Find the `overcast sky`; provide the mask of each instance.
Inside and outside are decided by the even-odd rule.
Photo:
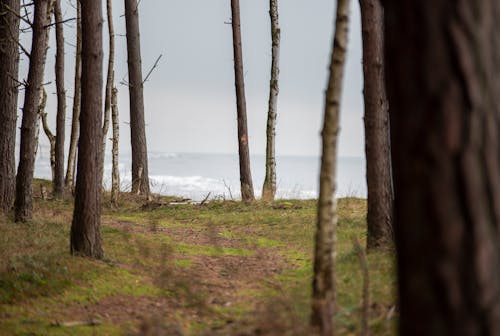
[[[163,57],[145,87],[145,105],[149,151],[237,153],[236,116],[231,27],[227,23],[231,20],[230,0],[141,0],[140,17],[144,76],[161,53]],[[277,155],[318,155],[320,148],[319,136],[323,111],[323,95],[327,78],[327,70],[333,30],[335,0],[285,0],[280,2],[281,56],[280,91],[278,106]],[[265,133],[271,57],[270,44],[269,1],[241,0],[241,12],[244,65],[251,154],[265,154]],[[362,117],[363,113],[360,22],[358,3],[353,1],[351,12],[352,16],[347,68],[345,76],[339,153],[343,156],[363,156],[363,140]],[[125,28],[122,0],[113,0],[117,40],[116,72],[121,118],[121,151],[129,152],[128,105],[128,88],[118,83],[127,76]],[[69,24],[64,26],[66,37],[68,108],[68,127],[71,122],[71,111],[73,90],[74,26]],[[46,70],[46,81],[54,81],[53,65],[55,48],[52,42]],[[48,114],[55,125],[55,88],[49,87]],[[75,12],[66,0],[64,0],[64,18],[75,17]],[[20,73],[25,74],[27,66],[25,62]],[[29,38],[25,35],[24,42],[29,47]]]

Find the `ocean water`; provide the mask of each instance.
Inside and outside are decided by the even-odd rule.
[[[152,189],[155,193],[184,197],[194,200],[203,200],[210,192],[210,198],[240,199],[239,186],[239,173],[238,156],[234,154],[221,154],[169,153],[150,152],[149,157],[149,170]],[[318,194],[319,166],[319,157],[309,156],[277,156],[277,198],[288,199],[292,198],[305,199],[317,198]],[[339,197],[347,196],[366,197],[365,163],[363,158],[355,157],[340,157],[338,161],[337,178],[337,193]],[[256,197],[260,197],[265,174],[265,155],[252,155],[251,160],[252,175]],[[35,177],[50,178],[50,167],[47,148],[41,147],[36,162]],[[130,169],[130,155],[122,154],[120,158],[120,169],[122,190],[129,190],[131,178]],[[111,164],[108,157],[105,166],[104,183],[108,188],[111,184]]]

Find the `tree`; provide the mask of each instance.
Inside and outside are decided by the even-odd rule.
[[[386,56],[386,81],[391,114],[392,159],[394,170],[395,214],[394,218],[398,265],[400,315],[400,335],[500,335],[500,241],[498,233],[500,221],[500,132],[498,125],[500,110],[500,40],[498,36],[498,23],[500,19],[500,2],[492,0],[470,1],[405,1],[387,0],[383,2],[385,8]]]
[[[113,129],[112,144],[112,179],[111,200],[112,204],[117,205],[120,191],[120,185],[119,162],[118,158],[119,152],[119,119],[117,97],[118,90],[114,86],[112,93],[112,99],[111,103],[112,113],[112,125]]]
[[[77,27],[75,67],[74,84],[74,92],[72,116],[72,123],[70,141],[68,156],[67,168],[65,180],[65,185],[67,189],[72,189],[74,184],[74,176],[76,161],[77,146],[79,123],[81,96],[81,56],[82,52],[81,23],[81,5],[79,0],[77,0]]]
[[[52,0],[36,0],[34,3],[34,11],[32,47],[30,54],[30,61],[28,73],[27,84],[25,92],[21,131],[21,137],[19,162],[16,180],[15,221],[27,221],[32,219],[32,185],[33,181],[36,141],[35,143],[38,118],[38,112],[43,81],[48,41],[48,29],[51,17]]]
[[[322,135],[322,151],[320,175],[320,189],[318,205],[317,226],[315,238],[314,269],[312,307],[311,325],[319,330],[321,335],[332,335],[334,330],[333,320],[336,299],[335,288],[335,249],[337,218],[337,208],[335,196],[335,182],[337,147],[337,137],[339,130],[339,120],[341,101],[342,86],[348,39],[349,7],[349,0],[338,0],[337,5],[335,31],[333,46],[330,63],[330,71],[328,87],[325,93],[325,108]]]
[[[126,27],[129,77],[130,115],[131,140],[132,156],[132,193],[143,194],[148,195],[150,191],[148,171],[148,159],[145,129],[144,103],[143,90],[142,63],[141,54],[138,7],[139,5],[137,0],[125,0],[125,9]]]
[[[277,101],[279,90],[279,67],[280,45],[280,35],[281,33],[279,25],[278,8],[278,0],[270,0],[270,10],[272,47],[272,59],[270,87],[268,107],[266,155],[266,173],[262,193],[262,199],[265,200],[270,201],[274,200],[276,192],[276,169],[275,146],[276,121],[277,115]]]
[[[102,146],[102,126],[103,52],[102,12],[102,3],[97,1],[81,1],[82,17],[82,65],[81,98],[80,131],[78,154],[78,162],[75,192],[75,204],[71,232],[70,245],[72,254],[99,259],[103,257],[100,228],[102,175],[101,174],[100,165]]]
[[[54,0],[54,11],[56,38],[56,55],[55,70],[56,80],[57,102],[56,134],[55,145],[55,166],[53,184],[53,192],[55,197],[61,197],[64,191],[65,180],[64,179],[64,156],[66,108],[66,93],[64,80],[65,62],[64,32],[63,25],[63,17],[61,9],[61,0]]]
[[[390,145],[388,104],[385,89],[384,75],[383,34],[383,10],[379,0],[360,0],[363,48],[364,98],[365,111],[364,116],[366,167],[366,174],[368,197],[367,229],[367,249],[373,249],[383,246],[391,240],[392,222],[392,205],[393,201],[391,165],[390,160]]]
[[[19,39],[19,20],[18,16],[20,8],[20,0],[0,0],[0,93],[0,133],[0,169],[0,211],[8,212],[12,207],[15,196],[15,147],[16,135],[17,103],[18,91],[17,84],[19,61],[18,43]]]
[[[237,107],[238,136],[239,154],[240,178],[242,200],[248,202],[254,200],[254,195],[253,184],[251,174],[247,124],[246,104],[245,93],[243,69],[242,43],[241,36],[240,11],[239,0],[231,0],[232,22],[233,45],[234,59],[235,83]]]

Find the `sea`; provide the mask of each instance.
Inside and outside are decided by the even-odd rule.
[[[196,201],[206,199],[240,199],[238,154],[176,153],[149,152],[149,172],[152,191],[164,195],[176,196]],[[316,156],[277,156],[277,199],[313,199],[318,197],[320,157]],[[355,197],[366,198],[365,159],[360,157],[339,157],[336,177],[337,197]],[[260,197],[265,174],[265,155],[251,155],[251,164],[253,183],[256,197]],[[48,148],[41,146],[37,155],[35,169],[35,177],[50,179],[51,175]],[[130,190],[131,180],[131,154],[121,154],[119,163],[121,179],[121,187],[122,191]],[[111,188],[111,163],[110,158],[106,158],[103,182],[106,188]]]

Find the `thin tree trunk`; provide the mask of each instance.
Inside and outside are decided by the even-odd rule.
[[[337,138],[339,130],[339,123],[342,86],[348,39],[349,7],[349,0],[338,0],[337,7],[334,40],[330,63],[330,71],[328,87],[325,93],[325,104],[324,121],[322,133],[322,154],[320,176],[320,189],[318,205],[317,228],[315,239],[314,272],[311,322],[312,326],[318,329],[322,336],[332,336],[334,331],[334,318],[336,300],[335,271],[336,230],[337,222],[337,208],[335,196],[335,181],[337,150]]]
[[[18,79],[19,57],[18,47],[19,35],[19,17],[11,12],[19,13],[20,7],[20,0],[0,0],[0,107],[0,156],[3,160],[0,160],[0,211],[7,212],[11,210],[15,196],[15,151],[18,89],[16,80]],[[11,8],[7,11],[5,7]]]
[[[500,335],[500,130],[498,126],[500,113],[500,40],[498,36],[498,23],[500,19],[500,2],[494,0],[472,1],[391,1],[385,0],[386,78],[390,108],[395,197],[395,226],[398,267],[400,313],[399,330],[401,335]]]
[[[104,111],[103,134],[103,146],[102,165],[101,170],[104,174],[105,149],[106,147],[107,135],[109,128],[110,118],[112,107],[112,97],[114,85],[114,69],[115,47],[115,37],[113,20],[112,13],[112,0],[106,0],[107,14],[108,27],[109,39],[109,54],[107,74],[106,89]]]
[[[64,156],[66,108],[66,93],[64,80],[65,62],[64,32],[63,23],[63,17],[61,9],[61,0],[55,0],[54,5],[54,16],[56,24],[56,56],[55,69],[56,79],[57,101],[57,114],[56,131],[55,154],[55,172],[53,182],[53,188],[54,198],[62,197],[64,190]]]
[[[15,221],[20,222],[31,220],[32,216],[32,186],[34,170],[34,163],[35,159],[34,154],[36,145],[35,141],[38,117],[38,110],[40,102],[40,91],[42,88],[47,49],[48,49],[48,26],[50,22],[52,1],[46,0],[35,0],[34,5],[33,40],[30,55],[30,62],[28,74],[27,85],[25,93],[21,131],[21,137],[19,162],[16,180]]]
[[[102,3],[98,1],[82,1],[82,73],[80,130],[74,212],[71,233],[70,245],[72,254],[85,256],[98,259],[103,257],[100,228],[102,175],[100,173],[100,163],[102,147],[102,120],[103,56]]]
[[[127,43],[129,79],[130,111],[131,142],[132,154],[132,193],[149,195],[150,190],[149,181],[147,147],[145,125],[143,87],[142,66],[139,25],[138,4],[137,0],[125,0],[125,15],[126,21]]]
[[[112,111],[112,123],[113,127],[112,148],[112,178],[111,201],[113,205],[117,206],[120,192],[120,185],[119,162],[119,116],[117,98],[118,90],[115,88],[113,88],[111,105]]]
[[[280,32],[278,10],[278,0],[270,0],[270,10],[272,47],[272,60],[270,86],[268,109],[267,130],[266,161],[266,173],[262,193],[262,199],[268,201],[274,200],[276,192],[276,169],[275,146],[276,123],[277,113],[277,101],[279,90],[279,67],[280,45]]]
[[[393,203],[390,155],[389,116],[387,98],[385,88],[383,47],[384,43],[383,20],[383,10],[379,0],[360,0],[362,24],[363,56],[364,90],[364,101],[365,111],[364,118],[365,136],[366,174],[368,197],[367,228],[367,246],[369,250],[381,247],[391,241],[392,231],[392,207]]]
[[[71,133],[66,174],[65,183],[66,189],[73,189],[74,183],[74,177],[76,161],[78,135],[81,95],[81,56],[82,50],[81,27],[81,8],[80,1],[77,0],[77,34],[75,66],[74,91]]]
[[[240,176],[241,192],[242,200],[246,202],[254,201],[254,192],[250,164],[250,157],[248,139],[246,105],[244,81],[243,68],[242,43],[241,36],[240,11],[239,0],[231,0],[232,20],[233,45],[234,59],[235,83],[237,107],[238,135],[239,154]]]
[[[45,89],[42,89],[42,93],[41,102],[38,109],[38,115],[41,120],[43,129],[46,136],[49,141],[50,149],[50,161],[51,171],[52,181],[55,177],[56,157],[56,136],[52,132],[48,124],[46,109],[47,95]],[[37,135],[36,143],[35,147],[38,147],[38,137]],[[36,153],[35,156],[36,159]],[[38,134],[38,129],[37,132]]]

